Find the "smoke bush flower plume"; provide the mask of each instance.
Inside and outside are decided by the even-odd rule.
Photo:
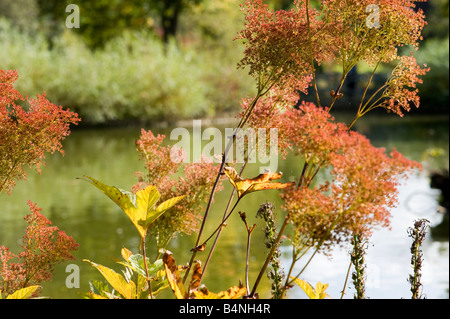
[[[41,213],[41,209],[37,207],[37,205],[28,200],[28,205],[30,209],[31,213],[25,217],[28,225],[26,229],[26,233],[23,237],[22,242],[23,251],[18,254],[14,254],[5,246],[0,246],[0,289],[4,294],[8,295],[19,289],[35,284],[51,280],[54,273],[54,266],[64,261],[75,259],[72,254],[72,251],[76,251],[79,245],[72,238],[55,226],[50,226],[51,222]]]
[[[18,78],[17,71],[8,71],[0,70],[0,192],[5,191],[10,193],[15,185],[15,181],[26,178],[24,166],[33,167],[39,172],[44,160],[46,152],[53,153],[57,151],[64,154],[61,141],[70,134],[69,124],[77,124],[80,120],[77,114],[51,103],[46,99],[45,94],[39,95],[35,99],[23,97],[13,86]],[[27,101],[29,105],[28,111],[19,105],[15,101]]]

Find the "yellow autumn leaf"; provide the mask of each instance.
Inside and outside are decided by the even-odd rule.
[[[121,250],[121,255],[125,261],[129,261],[127,260],[134,254],[131,251],[124,247]]]
[[[108,282],[123,298],[128,299],[136,299],[136,287],[133,281],[128,282],[122,275],[109,268],[95,263],[85,259],[83,260],[88,262],[99,271]]]
[[[200,261],[198,261],[193,267],[193,272],[189,285],[189,292],[191,292],[198,288],[200,284],[202,277],[202,270]]]
[[[319,298],[317,299],[323,299],[329,296],[325,291],[328,288],[328,284],[323,284],[320,282],[319,281],[316,285],[315,289],[315,293],[317,294]]]
[[[181,195],[183,196],[179,196],[171,198],[158,205],[155,209],[148,210],[146,218],[146,221],[147,227],[151,224],[160,216],[166,211],[172,207],[185,197],[185,195]]]
[[[315,289],[307,282],[301,279],[297,278],[291,277],[294,281],[306,294],[310,299],[323,299],[329,296],[328,295],[325,291],[327,289],[328,285],[329,284],[323,284],[320,282],[317,283]]]
[[[141,238],[145,238],[149,226],[165,212],[186,196],[178,196],[165,201],[157,206],[156,204],[160,197],[160,194],[154,185],[150,185],[145,188],[138,191],[135,195],[129,192],[122,191],[116,187],[107,185],[95,179],[85,175],[83,178],[98,188],[119,206],[123,210],[139,232]]]
[[[96,294],[92,292],[89,292],[83,296],[87,299],[107,299],[107,298],[98,294]]]
[[[114,186],[110,186],[103,183],[93,178],[85,175],[82,179],[83,179],[89,182],[99,189],[121,208],[121,209],[125,211],[129,209],[134,206],[134,205],[129,195],[125,192],[121,190]]]
[[[219,292],[217,294],[209,291],[206,287],[202,287],[196,291],[192,291],[196,299],[236,299],[241,297],[245,295],[247,291],[245,287],[232,286],[228,290]]]
[[[25,288],[20,289],[9,295],[8,295],[6,299],[27,299],[41,286],[35,285],[34,286],[30,286]]]
[[[175,295],[176,299],[186,299],[186,292],[180,272],[176,264],[174,259],[169,251],[166,251],[164,254],[163,259],[166,276],[170,286]]]
[[[282,177],[282,173],[272,173],[270,172],[261,174],[251,179],[244,179],[238,175],[234,168],[230,167],[224,167],[224,173],[229,179],[231,183],[234,187],[238,193],[239,198],[241,198],[245,195],[252,192],[261,190],[274,189],[283,189],[290,186],[294,185],[294,183],[285,183],[273,182],[271,181],[279,179]]]

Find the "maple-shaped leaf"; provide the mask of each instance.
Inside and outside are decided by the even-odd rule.
[[[271,181],[279,179],[282,177],[282,173],[274,173],[270,172],[261,174],[251,179],[244,179],[238,175],[234,168],[230,167],[224,167],[224,173],[229,179],[231,183],[234,187],[238,193],[239,198],[241,198],[245,195],[252,192],[261,190],[276,189],[283,189],[290,186],[294,185],[296,183],[287,183],[273,182]]]

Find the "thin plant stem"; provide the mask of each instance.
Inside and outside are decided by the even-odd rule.
[[[188,277],[191,268],[196,256],[198,249],[201,238],[212,203],[221,175],[222,175],[228,153],[235,141],[238,132],[245,125],[249,118],[257,102],[262,95],[262,90],[260,86],[257,94],[251,104],[249,108],[241,119],[238,126],[235,130],[231,139],[230,139],[224,152],[222,155],[222,159],[218,174],[217,174],[215,182],[211,191],[210,195],[197,238],[195,247],[194,247],[188,267],[185,274],[183,278],[183,283],[185,283]],[[222,223],[218,226],[222,228]]]
[[[142,239],[142,248],[143,254],[144,266],[146,274],[146,278],[148,285],[148,287],[151,299],[155,298],[153,296],[151,285],[151,282],[149,277],[146,254],[145,237],[145,235]]]
[[[316,254],[322,246],[326,239],[327,239],[331,232],[337,224],[341,216],[341,214],[339,214],[332,224],[328,230],[326,235],[321,238],[321,239],[316,246],[316,248],[304,266],[301,270],[294,278],[298,278],[304,271],[310,263]],[[289,284],[294,281],[292,280],[287,284]]]
[[[214,242],[209,253],[204,265],[202,272],[202,274],[204,274],[211,258],[223,229],[223,227],[221,227],[217,234]],[[236,191],[233,187],[233,190],[226,207],[222,220],[223,223],[226,217],[232,201],[234,197]]]
[[[209,200],[207,204],[207,205],[203,219],[200,230],[199,231],[196,242],[196,247],[198,247],[205,224],[206,219],[207,219],[211,204],[220,179],[221,174],[223,170],[225,163],[225,158],[226,154],[224,152],[222,162],[217,176],[211,192]],[[189,263],[188,269],[187,269],[184,277],[183,278],[183,282],[184,284],[188,276],[191,268],[196,256],[197,251],[198,250],[194,248]]]
[[[305,2],[306,10],[307,23],[308,33],[308,40],[310,55],[310,59],[311,69],[313,80],[313,85],[317,103],[318,107],[320,107],[321,106],[319,93],[318,91],[316,78],[315,69],[314,57],[312,53],[313,52],[312,43],[310,20],[309,11],[310,1],[308,0]]]
[[[364,102],[365,97],[368,91],[368,89],[372,81],[376,71],[379,66],[381,62],[381,58],[377,63],[373,70],[369,79],[366,86],[361,99],[360,105],[358,110],[358,114],[360,113],[362,106]]]
[[[247,231],[247,241],[246,260],[245,279],[245,283],[247,294],[248,295],[250,290],[249,285],[248,274],[249,276],[249,259],[250,249],[251,235],[256,226],[256,224],[249,228],[246,219],[246,215],[247,214],[239,212],[240,216],[243,221]]]
[[[247,245],[246,258],[246,262],[245,279],[245,283],[247,291],[247,295],[248,294],[250,290],[249,283],[249,262],[250,246],[252,230],[248,230],[247,228]]]
[[[206,260],[203,268],[202,272],[203,276],[205,272],[211,258],[216,246],[223,229],[223,227],[221,227],[216,236],[215,240],[213,244]],[[233,188],[232,192],[228,201],[222,220],[222,222],[224,221],[227,215],[229,209],[231,205],[233,199],[236,192],[236,188]],[[243,175],[242,174],[248,162],[248,156],[246,160],[240,170],[239,175]]]
[[[338,98],[340,91],[346,78],[349,71],[346,72],[344,71],[341,78],[340,82],[337,89],[336,90],[333,97],[332,98],[328,111],[331,111],[332,107],[333,107],[335,102]]]
[[[299,250],[298,252],[293,244],[292,249],[292,253],[293,257],[292,258],[292,262],[287,274],[286,278],[285,287],[286,285],[294,268],[295,264],[299,259]]]
[[[212,233],[201,245],[194,248],[194,249],[198,249],[200,247],[205,246],[210,239],[221,229],[225,226],[225,223],[226,221],[231,215],[238,204],[241,198],[238,198],[238,199],[231,210],[225,217],[219,225]]]
[[[299,188],[303,183],[306,171],[308,167],[309,163],[305,161],[301,174],[299,181],[297,185],[297,188]]]
[[[279,243],[280,243],[281,239],[290,219],[287,215],[277,237],[275,242],[272,247],[266,259],[264,264],[259,273],[251,292],[250,295],[251,299],[255,294],[257,288],[267,268],[267,267],[271,260],[274,253],[277,248]]]
[[[344,283],[343,288],[341,294],[341,299],[343,299],[348,281],[348,279],[350,274],[352,263],[352,261],[350,260],[347,272]]]

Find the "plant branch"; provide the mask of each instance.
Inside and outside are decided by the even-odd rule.
[[[221,227],[216,236],[215,240],[213,244],[206,260],[203,268],[202,272],[203,276],[205,272],[211,258],[216,246],[223,229],[223,227]],[[222,222],[224,222],[233,199],[236,192],[236,190],[233,186],[233,189],[227,204],[222,220]],[[240,171],[239,174],[241,177],[248,161],[248,157],[245,162],[242,166]]]
[[[142,248],[143,254],[144,266],[146,274],[146,279],[148,284],[150,296],[152,300],[154,298],[153,295],[151,286],[151,282],[149,276],[147,263],[145,241],[145,235],[142,239]]]
[[[321,106],[319,93],[318,91],[316,78],[315,71],[315,66],[313,53],[311,31],[310,21],[309,10],[309,0],[305,1],[306,11],[307,22],[308,32],[308,40],[310,55],[310,59],[311,69],[313,80],[313,86],[316,97],[317,105],[319,107]]]

